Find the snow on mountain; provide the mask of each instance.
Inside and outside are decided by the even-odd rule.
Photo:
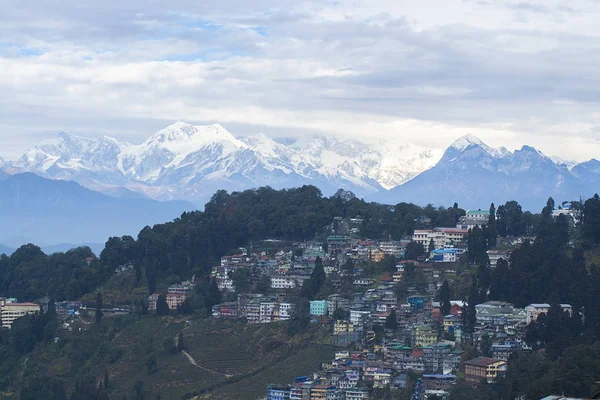
[[[569,171],[566,165],[556,163],[541,152],[530,146],[525,146],[511,153],[502,149],[493,149],[473,136],[466,136],[456,141],[446,150],[439,163],[411,180],[386,192],[381,192],[372,196],[373,200],[393,204],[403,201],[424,205],[432,201],[439,205],[449,205],[455,202],[466,208],[487,208],[492,201],[497,204],[516,199],[525,209],[538,211],[550,196],[560,201],[592,195],[593,187],[592,183],[599,175],[594,172],[596,164],[592,161],[579,167],[579,176]]]
[[[195,126],[181,122],[177,122],[152,135],[141,144],[133,145],[105,136],[95,140],[61,133],[55,138],[43,142],[28,151],[12,165],[21,172],[32,172],[53,179],[73,180],[87,187],[115,194],[115,187],[121,186],[155,199],[191,199],[202,203],[217,189],[238,190],[265,185],[279,188],[309,184],[318,186],[324,193],[329,194],[342,187],[362,196],[396,186],[435,164],[441,156],[441,151],[412,145],[383,142],[369,144],[356,141],[344,141],[332,138],[318,137],[302,141],[274,140],[263,134],[241,138],[237,138],[220,125]]]

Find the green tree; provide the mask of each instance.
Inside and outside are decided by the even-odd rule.
[[[172,337],[168,337],[163,340],[162,345],[164,350],[170,355],[176,354],[178,351],[178,349],[173,338]]]
[[[385,324],[385,328],[391,330],[396,331],[397,329],[397,318],[395,310],[392,310],[390,314],[386,317]]]
[[[184,344],[184,340],[182,332],[180,332],[179,335],[177,343],[177,348],[179,352],[183,351],[185,348]]]
[[[99,291],[96,296],[96,301],[95,320],[96,324],[100,324],[102,321],[103,314],[102,309],[103,304],[102,299],[102,295]]]
[[[167,304],[165,295],[159,295],[158,297],[156,307],[156,314],[159,315],[168,315],[170,310],[168,304]]]
[[[487,245],[488,248],[493,248],[496,246],[498,233],[496,225],[496,213],[494,203],[491,203],[489,211],[489,216],[487,225],[486,229]]]
[[[440,289],[440,310],[443,316],[450,314],[450,308],[451,310],[450,298],[451,294],[449,285],[447,280],[445,279]]]
[[[417,242],[413,241],[411,241],[406,245],[405,254],[405,259],[408,260],[415,260],[419,257],[423,255],[424,255],[425,251],[423,245]]]
[[[147,356],[146,361],[146,368],[147,372],[149,375],[154,373],[157,369],[157,359],[155,353],[152,352]]]

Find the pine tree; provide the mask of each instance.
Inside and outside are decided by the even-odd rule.
[[[166,297],[162,294],[158,296],[156,307],[156,314],[159,315],[168,315],[169,313],[169,307],[166,301]]]
[[[102,309],[102,304],[103,306],[102,299],[102,295],[99,291],[96,297],[96,301],[95,320],[96,324],[100,324],[102,321],[103,314]]]
[[[103,381],[104,385],[104,388],[108,388],[109,386],[109,375],[107,370],[105,370]]]
[[[179,334],[177,346],[179,352],[183,351],[185,349],[184,345],[184,341],[182,332],[179,333]]]
[[[451,293],[450,295],[450,290],[449,285],[447,280],[444,280],[444,281],[440,289],[440,306],[441,311],[444,316],[449,314],[451,308],[450,299]]]
[[[489,217],[486,231],[488,248],[492,248],[496,246],[498,233],[496,225],[496,216],[494,203],[491,203],[489,213]]]
[[[386,317],[385,324],[385,328],[391,330],[395,331],[397,328],[397,318],[395,310],[392,310],[390,314]]]

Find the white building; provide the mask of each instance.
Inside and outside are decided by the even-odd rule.
[[[271,278],[271,287],[274,289],[292,289],[296,287],[296,279],[292,277],[286,276],[274,276],[272,277]]]
[[[466,230],[455,228],[438,227],[430,230],[415,230],[413,234],[413,241],[421,244],[428,253],[434,249],[429,249],[429,245],[432,239],[433,240],[435,249],[440,249],[456,244],[466,242],[468,231]]]
[[[528,305],[525,309],[527,314],[526,323],[528,324],[534,321],[538,318],[540,314],[547,313],[550,309],[552,305],[545,303],[535,303]],[[569,304],[560,304],[561,309],[568,312],[572,315],[572,306]]]

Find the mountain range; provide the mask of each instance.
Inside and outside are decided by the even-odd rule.
[[[471,135],[466,135],[457,140],[446,150],[438,163],[432,168],[423,172],[413,179],[391,190],[377,193],[371,199],[384,203],[396,204],[399,200],[418,204],[431,203],[446,205],[456,202],[463,207],[474,209],[487,207],[493,202],[497,204],[516,199],[525,210],[540,211],[550,196],[558,202],[590,197],[600,189],[600,161],[595,159],[575,165],[570,170],[565,163],[557,163],[533,147],[525,146],[518,150],[511,152],[503,148],[496,149],[488,146],[476,137]]]
[[[14,162],[0,160],[0,181],[15,173],[31,172],[51,180],[72,180],[87,188],[121,199],[187,200],[200,207],[219,189],[237,191],[267,185],[278,189],[310,184],[319,187],[326,196],[341,188],[354,192],[357,196],[391,204],[403,201],[425,204],[447,205],[457,202],[464,208],[479,208],[514,199],[520,202],[526,210],[538,211],[550,195],[559,201],[592,195],[600,184],[600,162],[594,159],[580,164],[563,162],[560,158],[552,159],[528,145],[512,152],[504,148],[492,148],[473,135],[464,135],[444,151],[415,145],[402,141],[374,141],[369,143],[318,136],[304,140],[273,139],[261,134],[248,137],[236,137],[220,125],[194,126],[179,121],[157,132],[140,144],[130,144],[105,136],[95,139],[74,136],[64,132],[33,147]]]
[[[193,204],[183,201],[175,201],[161,202],[145,198],[116,198],[87,189],[72,181],[50,180],[31,173],[24,173],[14,175],[0,181],[0,242],[10,247],[16,247],[27,242],[56,244],[47,248],[49,252],[67,247],[64,243],[105,243],[110,236],[131,235],[135,237],[144,226],[168,221],[180,216],[182,212],[196,209]],[[9,248],[0,248],[0,252],[10,252]]]
[[[225,189],[232,191],[268,185],[278,189],[308,184],[317,185],[327,196],[342,187],[360,196],[365,196],[402,184],[434,165],[443,153],[439,150],[414,145],[386,142],[364,143],[356,141],[341,141],[333,138],[317,137],[303,144],[292,141],[274,140],[262,134],[238,139],[220,125],[196,126],[177,122],[151,136],[141,144],[133,145],[105,136],[95,140],[59,133],[57,137],[41,143],[28,151],[16,161],[3,164],[19,172],[32,172],[50,179],[73,180],[88,188],[114,196],[139,194],[158,200],[185,199],[202,206],[216,190]]]

